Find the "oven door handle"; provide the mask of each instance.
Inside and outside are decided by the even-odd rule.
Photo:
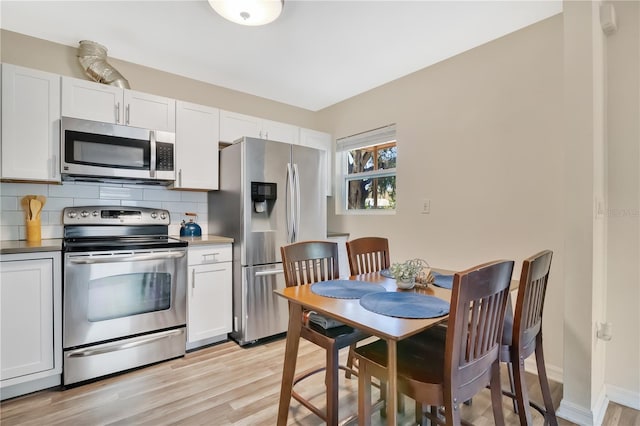
[[[175,259],[184,257],[186,255],[186,251],[180,251],[178,252],[159,253],[141,254],[132,254],[110,255],[87,256],[68,257],[68,262],[75,264],[89,264],[108,263],[132,261],[157,260]]]
[[[183,329],[178,329],[176,330],[172,330],[156,333],[150,337],[124,343],[120,343],[106,344],[100,347],[93,348],[91,349],[87,348],[74,350],[66,353],[66,357],[85,357],[114,352],[139,346],[152,343],[156,341],[185,333]]]

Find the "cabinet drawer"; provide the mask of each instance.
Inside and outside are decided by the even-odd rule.
[[[214,245],[211,245],[188,247],[188,264],[191,265],[207,264],[232,261],[232,248],[231,244],[218,244]]]

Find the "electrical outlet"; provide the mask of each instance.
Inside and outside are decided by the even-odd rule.
[[[422,204],[421,214],[429,214],[430,212],[430,199],[423,199]]]

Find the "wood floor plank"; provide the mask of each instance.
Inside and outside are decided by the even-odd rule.
[[[272,426],[276,419],[284,353],[284,339],[278,339],[243,349],[231,341],[190,352],[183,357],[63,390],[55,388],[5,401],[0,404],[0,423],[4,426],[78,425],[82,426],[169,425]],[[478,426],[494,425],[489,390],[474,397],[472,405],[462,407],[462,417]],[[357,412],[357,378],[347,379],[340,375],[340,419]],[[640,423],[640,412],[611,403],[603,424],[610,426],[625,426]],[[325,364],[324,352],[309,342],[301,341],[297,369],[300,371]],[[320,407],[324,406],[324,375],[318,374],[298,384],[296,389]],[[295,401],[291,401],[288,422],[290,426],[317,426],[325,423]],[[399,425],[413,425],[413,401],[405,397],[405,413],[399,416]],[[504,398],[503,407],[507,424],[518,426],[519,422],[508,398]],[[526,380],[533,400],[542,401],[535,376],[529,375]],[[552,398],[557,407],[562,396],[562,384],[551,383]],[[372,417],[372,425],[384,425],[385,421],[377,411]],[[541,415],[532,410],[534,426],[544,423]],[[572,425],[559,418],[560,426]],[[342,362],[346,357],[346,349],[341,355]],[[373,389],[375,398],[379,392]]]

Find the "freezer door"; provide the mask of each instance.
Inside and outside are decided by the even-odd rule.
[[[289,243],[288,230],[291,226],[287,221],[291,193],[287,170],[291,163],[291,145],[283,143],[251,138],[245,138],[245,145],[243,155],[244,172],[242,185],[244,233],[242,265],[257,265],[281,262],[280,247]],[[251,196],[251,182],[276,183],[276,200],[267,200],[261,205],[256,205]]]
[[[288,305],[285,299],[275,294],[273,290],[285,288],[284,276],[281,263],[278,264],[242,268],[242,288],[241,313],[235,312],[235,330],[233,337],[242,345],[267,337],[286,332],[288,324]],[[242,318],[237,318],[239,313]]]
[[[296,241],[315,240],[327,240],[326,227],[327,210],[326,205],[326,182],[325,169],[320,151],[316,149],[302,146],[292,146],[292,160],[295,176],[295,204],[296,218],[295,237]]]

